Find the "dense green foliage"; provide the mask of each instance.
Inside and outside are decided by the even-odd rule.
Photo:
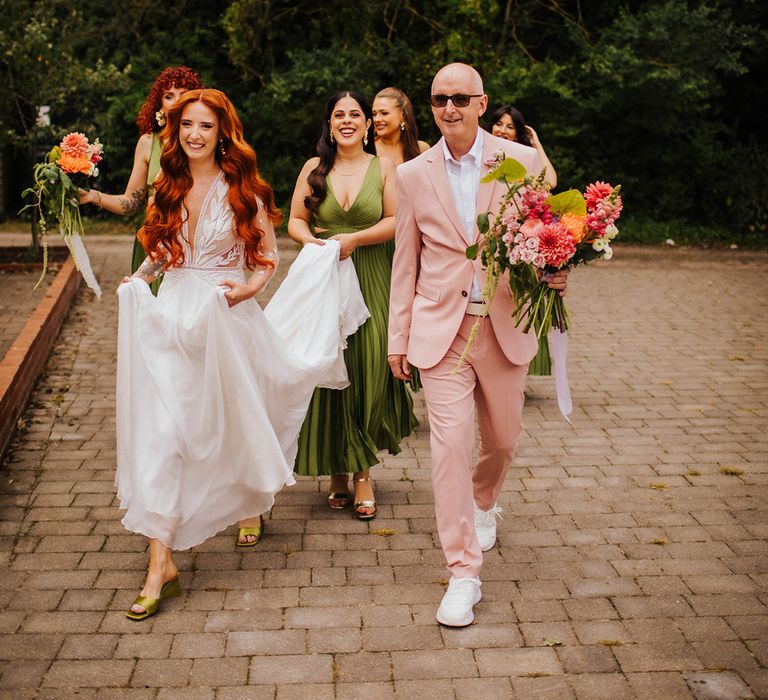
[[[654,221],[714,224],[738,234],[764,236],[768,215],[768,140],[766,132],[768,43],[766,4],[757,0],[605,0],[597,4],[570,0],[340,0],[324,3],[313,0],[185,0],[95,4],[86,12],[72,0],[0,0],[2,61],[0,80],[0,135],[19,152],[48,147],[61,132],[76,127],[101,138],[107,148],[100,187],[116,192],[125,185],[138,135],[133,122],[152,79],[165,65],[184,64],[199,70],[206,84],[225,90],[237,105],[265,176],[275,185],[279,202],[285,205],[302,162],[311,155],[323,105],[329,93],[350,86],[371,96],[384,85],[396,84],[412,96],[423,138],[433,143],[437,136],[427,101],[431,77],[442,64],[456,59],[472,63],[483,73],[491,107],[510,102],[518,106],[537,130],[565,188],[599,178],[623,184],[627,211]],[[52,128],[34,127],[35,105],[51,105]]]

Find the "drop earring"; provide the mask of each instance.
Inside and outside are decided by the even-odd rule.
[[[223,139],[220,139],[219,144],[219,151],[222,156],[225,156],[227,152],[225,148]]]
[[[363,140],[364,146],[367,146],[368,144],[368,133],[366,130]]]
[[[335,139],[332,130],[329,137],[331,144],[335,143]]]
[[[400,125],[400,129],[401,131],[405,131],[406,130],[406,126],[405,122],[401,122]]]

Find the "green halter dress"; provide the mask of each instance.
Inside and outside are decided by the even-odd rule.
[[[151,195],[153,191],[153,183],[160,169],[160,157],[162,150],[162,146],[159,137],[157,133],[153,133],[152,138],[150,156],[148,165],[147,182],[148,193]],[[132,255],[131,271],[133,274],[144,261],[146,257],[146,253],[137,236],[134,240]],[[150,286],[152,293],[156,295],[161,281],[161,278],[153,282]]]
[[[295,469],[297,474],[313,476],[362,471],[378,463],[377,452],[384,449],[393,454],[400,452],[400,442],[419,424],[413,413],[412,399],[405,384],[392,376],[387,360],[388,307],[393,249],[393,241],[380,244],[358,247],[352,255],[363,296],[371,316],[349,340],[344,356],[351,385],[343,390],[316,389],[300,434]],[[313,222],[316,228],[328,230],[315,233],[320,238],[363,230],[380,222],[383,213],[382,196],[383,186],[378,158],[372,158],[359,193],[348,210],[343,209],[334,195],[331,183],[327,178],[327,196],[318,209]],[[416,376],[410,384],[415,391],[421,387]]]

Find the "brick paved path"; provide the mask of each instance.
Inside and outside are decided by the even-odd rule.
[[[476,624],[462,630],[441,629],[433,618],[446,576],[434,530],[427,429],[423,427],[376,472],[380,517],[368,524],[324,507],[324,484],[305,479],[279,496],[263,543],[251,551],[235,551],[233,528],[179,557],[185,593],[144,624],[127,621],[123,614],[142,584],[146,562],[143,539],[123,531],[114,499],[114,381],[116,302],[109,292],[100,304],[81,289],[28,414],[29,429],[18,441],[2,475],[0,629],[0,698],[247,700],[303,698],[648,698],[659,699],[768,697],[768,516],[765,503],[768,462],[766,254],[621,250],[612,263],[578,270],[573,277],[570,369],[575,407],[573,429],[558,416],[550,379],[531,380],[524,438],[501,499],[505,512],[497,548],[487,554]],[[114,288],[129,257],[130,242],[94,239],[90,249],[106,291]]]

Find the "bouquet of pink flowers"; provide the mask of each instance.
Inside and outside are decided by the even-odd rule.
[[[517,302],[515,317],[518,324],[523,323],[523,332],[529,332],[533,327],[538,339],[554,328],[564,333],[569,327],[568,315],[561,296],[546,285],[547,275],[561,269],[599,258],[610,259],[613,253],[609,243],[619,234],[615,224],[622,210],[621,189],[602,182],[590,184],[583,195],[575,189],[552,195],[542,173],[536,177],[529,176],[519,162],[500,153],[496,161],[497,165],[483,178],[484,182],[500,179],[506,183],[508,190],[503,198],[501,208],[492,223],[486,213],[478,216],[478,227],[483,239],[467,249],[467,257],[475,259],[479,251],[487,274],[484,301],[490,303],[500,276],[508,270],[510,287]]]
[[[552,196],[543,172],[536,177],[528,175],[523,165],[499,151],[483,181],[502,180],[508,188],[499,211],[492,222],[487,213],[478,216],[479,242],[467,248],[467,258],[475,259],[479,252],[487,276],[482,298],[489,306],[503,272],[508,272],[509,285],[517,304],[514,313],[516,322],[526,333],[533,329],[538,338],[546,338],[552,329],[564,334],[570,325],[563,298],[546,284],[548,275],[566,267],[570,267],[596,259],[611,259],[613,252],[609,243],[619,234],[615,224],[622,211],[621,189],[600,181],[589,185],[583,194],[573,189]],[[555,351],[555,370],[558,399],[564,416],[570,413],[570,399],[565,371],[565,336],[558,336]],[[465,355],[473,340],[474,332],[470,337]]]
[[[47,228],[47,219],[51,217],[56,220],[60,234],[68,245],[76,265],[90,288],[99,296],[101,292],[92,271],[87,254],[81,240],[84,231],[79,209],[78,186],[86,187],[88,178],[98,176],[98,165],[102,159],[103,147],[97,138],[92,144],[83,133],[74,132],[65,136],[59,145],[53,148],[42,163],[38,163],[34,169],[34,184],[22,193],[23,197],[32,196],[32,202],[23,208],[37,207],[43,247],[43,271],[37,285],[42,280],[47,268],[47,245],[45,239]]]

